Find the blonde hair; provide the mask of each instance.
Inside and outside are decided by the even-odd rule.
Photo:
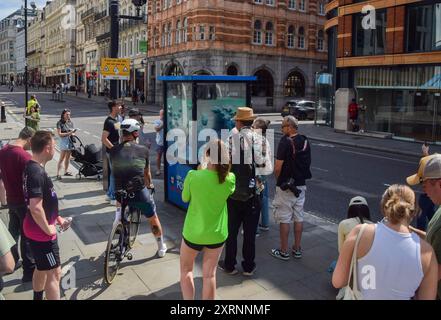
[[[381,204],[381,209],[384,216],[393,224],[398,224],[404,220],[409,224],[415,216],[416,212],[415,199],[415,194],[412,189],[404,185],[394,184],[387,189],[384,193],[382,197]]]

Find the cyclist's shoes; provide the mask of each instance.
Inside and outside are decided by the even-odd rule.
[[[166,254],[167,250],[167,246],[164,244],[161,250],[160,248],[157,252],[157,254],[159,258],[163,258]]]

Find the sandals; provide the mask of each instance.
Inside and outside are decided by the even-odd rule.
[[[60,175],[57,175],[56,178],[56,180],[61,180],[62,179]]]
[[[73,176],[72,173],[68,172],[67,172],[63,175],[66,176]]]

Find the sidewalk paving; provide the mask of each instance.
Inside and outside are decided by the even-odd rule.
[[[72,228],[58,236],[62,266],[72,265],[75,269],[75,287],[67,290],[62,290],[62,298],[67,300],[76,299],[181,299],[179,279],[179,249],[185,213],[164,201],[163,180],[154,180],[157,189],[155,195],[158,213],[164,229],[165,238],[169,251],[165,258],[160,259],[156,257],[157,245],[144,218],[134,248],[132,261],[124,261],[117,277],[111,287],[105,284],[103,278],[103,268],[104,252],[114,217],[114,208],[105,201],[105,194],[102,188],[102,183],[92,179],[77,180],[73,177],[67,177],[60,181],[53,181],[60,201],[60,215],[73,217]],[[298,260],[282,261],[269,256],[270,249],[279,245],[279,237],[278,226],[271,224],[270,231],[262,233],[256,240],[256,257],[257,271],[253,277],[246,277],[240,274],[233,276],[228,275],[219,270],[217,274],[217,299],[231,299],[235,300],[254,299],[334,299],[337,292],[331,285],[331,275],[326,271],[331,261],[337,258],[337,225],[306,213],[303,237],[303,258]],[[21,299],[32,300],[32,287],[30,283],[22,284],[20,279],[22,275],[20,270],[4,278],[5,286],[3,293],[8,300]],[[8,123],[0,123],[1,140],[8,140],[16,137],[23,124],[19,123],[8,114]],[[194,270],[196,291],[196,298],[200,299],[202,282],[201,261],[199,256]],[[46,169],[50,176],[54,178],[58,154],[47,164]],[[0,210],[0,218],[7,223],[8,219],[7,209]],[[238,249],[238,267],[240,272],[241,250]],[[243,239],[239,234],[239,249]],[[70,276],[72,271],[68,271],[66,276]],[[292,232],[289,241],[293,241]]]

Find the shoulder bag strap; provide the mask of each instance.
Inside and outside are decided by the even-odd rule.
[[[356,267],[357,259],[357,252],[360,239],[367,225],[368,224],[363,224],[357,236],[353,251],[352,256],[348,281],[348,287],[350,284],[351,277],[353,274],[353,281],[352,288],[354,291],[358,291],[357,274],[357,265]]]

